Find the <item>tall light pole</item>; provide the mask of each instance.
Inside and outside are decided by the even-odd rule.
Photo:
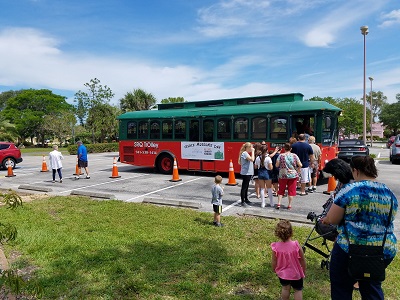
[[[371,86],[370,93],[370,100],[371,116],[371,123],[370,127],[371,137],[371,146],[372,148],[373,140],[373,133],[372,135],[373,127],[373,108],[372,103],[373,105],[372,88],[372,81],[375,79],[372,77],[368,77],[370,81]]]
[[[364,61],[363,65],[364,69],[363,80],[363,140],[365,145],[366,143],[366,36],[368,33],[368,26],[361,26],[360,29],[363,36],[364,46]]]

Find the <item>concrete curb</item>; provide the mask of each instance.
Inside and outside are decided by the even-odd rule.
[[[70,193],[70,195],[72,195],[85,196],[93,198],[104,199],[114,200],[116,198],[115,195],[111,194],[103,193],[90,192],[84,191],[75,190]]]
[[[246,215],[265,218],[274,220],[279,219],[286,219],[292,222],[298,223],[306,225],[314,226],[315,224],[309,220],[306,219],[306,216],[302,218],[295,214],[286,212],[282,209],[280,210],[269,208],[265,210],[259,210],[248,208],[246,209],[245,209],[243,214]]]
[[[21,185],[17,188],[20,189],[31,190],[35,191],[44,192],[50,192],[54,191],[50,188],[37,186],[27,185]]]
[[[187,201],[183,201],[171,199],[167,199],[153,198],[149,197],[151,198],[144,198],[142,202],[143,203],[155,204],[160,205],[171,206],[184,207],[188,208],[199,209],[202,207],[201,203],[191,202]]]

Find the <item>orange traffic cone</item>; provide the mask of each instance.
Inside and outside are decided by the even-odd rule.
[[[229,169],[229,179],[227,184],[226,185],[234,186],[238,184],[235,179],[235,177],[233,165],[232,160],[230,160]]]
[[[4,177],[12,177],[17,176],[13,174],[13,170],[10,159],[9,157],[8,159],[7,166],[8,164],[7,171],[7,175]]]
[[[116,163],[116,157],[114,157],[112,170],[112,174],[110,178],[119,178],[122,177],[118,175],[118,169]]]
[[[48,170],[45,158],[45,156],[43,156],[42,167],[41,172],[47,172],[50,170]]]
[[[72,175],[77,175],[78,176],[83,174],[81,171],[81,170],[78,165],[78,158],[75,160],[77,160],[75,173]]]
[[[174,157],[173,173],[172,179],[169,181],[174,182],[180,181],[183,180],[179,178],[178,170],[177,165],[176,158]]]
[[[329,176],[328,182],[328,186],[327,191],[322,192],[325,194],[331,195],[329,194],[334,191],[336,188],[336,180],[332,175],[330,178]]]

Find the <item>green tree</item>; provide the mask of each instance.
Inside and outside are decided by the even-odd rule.
[[[66,141],[69,136],[74,135],[74,130],[76,123],[76,118],[71,106],[71,109],[67,111],[54,112],[44,117],[43,127],[44,131],[48,134],[48,136],[53,138],[56,137],[62,143]]]
[[[16,91],[10,90],[11,91],[7,91],[0,93],[0,111],[4,109],[8,100],[9,99],[14,97],[21,93],[23,90]]]
[[[100,142],[104,142],[107,136],[108,138],[115,139],[118,134],[118,122],[117,117],[120,113],[120,110],[116,107],[109,104],[99,104],[89,109],[89,114],[87,120],[87,126],[91,129],[93,133],[97,133]]]
[[[15,125],[10,123],[9,121],[4,118],[4,116],[0,116],[0,140],[7,141],[11,141],[15,142],[18,137],[18,133],[17,133]]]
[[[168,103],[177,103],[186,102],[183,97],[179,97],[173,98],[175,97],[171,97],[163,99],[162,98],[161,103],[165,104]]]
[[[75,95],[76,109],[76,114],[79,121],[82,126],[85,120],[88,115],[90,109],[97,105],[102,104],[109,103],[114,96],[114,94],[110,88],[106,85],[104,86],[100,84],[100,80],[96,78],[90,80],[90,82],[84,84],[88,91],[83,91],[79,90]]]
[[[337,106],[342,109],[342,113],[339,117],[339,127],[341,128],[342,132],[346,137],[352,134],[361,134],[363,130],[363,106],[361,102],[354,98],[344,98],[342,99],[337,99]]]
[[[315,96],[307,100],[310,101],[324,101],[329,103],[335,106],[338,106],[338,101],[332,97],[326,97],[322,98],[322,97]]]
[[[397,102],[395,103],[390,104],[386,104],[383,106],[379,115],[380,120],[386,128],[387,129],[391,130],[393,135],[396,135],[398,131],[399,133],[400,127],[400,118],[398,117],[400,114],[400,94],[396,95]]]
[[[383,92],[379,91],[376,92],[372,91],[372,110],[371,107],[371,91],[366,97],[370,111],[372,111],[373,117],[374,122],[376,118],[380,116],[379,115],[383,106],[386,104],[387,104],[387,98],[388,97],[384,96]],[[371,118],[367,119],[370,120],[370,119]]]
[[[49,90],[44,89],[38,90],[29,89],[23,91],[13,98],[8,99],[5,109],[1,113],[2,116],[15,126],[19,136],[24,140],[28,137],[32,138],[36,136],[43,145],[45,135],[48,133],[43,125],[46,115],[59,114],[72,110],[72,106],[66,102],[66,97],[54,94]]]
[[[132,92],[130,92],[126,93],[124,97],[120,99],[120,108],[123,113],[129,111],[133,111],[148,110],[152,108],[156,103],[157,101],[155,97],[150,93],[148,93],[141,89],[136,89]]]

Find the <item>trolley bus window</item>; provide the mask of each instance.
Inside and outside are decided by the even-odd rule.
[[[234,129],[234,138],[237,139],[243,139],[247,140],[249,135],[248,134],[248,119],[246,118],[237,118],[236,120],[235,118]]]
[[[137,125],[135,121],[131,121],[127,123],[127,139],[136,139],[137,137]]]
[[[162,139],[172,139],[173,125],[172,121],[171,120],[167,120],[162,122]]]
[[[272,139],[286,140],[288,139],[287,134],[287,120],[285,116],[275,116],[277,117],[272,117],[270,120],[270,126],[271,130],[270,137]]]
[[[252,119],[252,140],[265,140],[267,136],[266,131],[267,133],[267,119],[263,117],[257,117]]]
[[[152,121],[150,127],[150,139],[160,139],[160,126],[159,122],[155,121]]]
[[[293,133],[294,135],[305,134],[310,135],[314,135],[314,128],[315,120],[314,116],[307,115],[305,116],[297,116],[292,119],[293,124],[295,124]]]
[[[199,133],[199,121],[197,120],[190,120],[189,134],[190,140],[191,141],[199,141],[200,134]]]
[[[330,116],[325,116],[323,121],[322,124],[322,145],[328,146],[337,142],[337,130],[332,122],[332,120]]]
[[[218,119],[217,135],[217,139],[220,140],[230,140],[231,138],[231,119],[228,118]]]
[[[180,140],[186,140],[186,121],[184,120],[178,120],[176,121],[175,122],[175,139]]]
[[[207,141],[211,142],[214,141],[214,121],[212,120],[204,120],[203,123],[203,141]]]
[[[148,132],[149,134],[148,126],[148,122],[146,121],[140,121],[139,123],[139,127],[138,138],[141,139],[148,139]]]

